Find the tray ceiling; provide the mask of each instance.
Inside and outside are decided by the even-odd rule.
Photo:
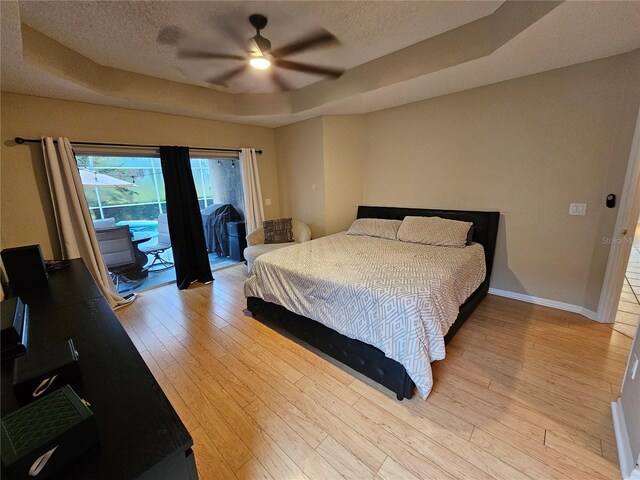
[[[0,1],[2,21],[2,90],[246,123],[276,126],[321,114],[361,113],[629,51],[640,47],[640,2],[227,2],[24,2]],[[247,20],[249,14],[259,12],[268,16],[269,24],[262,33],[278,47],[321,27],[339,37],[340,46],[301,53],[291,59],[346,69],[345,76],[335,81],[290,71],[283,74],[296,89],[288,93],[275,93],[270,82],[257,72],[248,72],[226,87],[212,87],[203,80],[231,68],[228,61],[176,59],[176,47],[157,43],[157,34],[164,26],[175,25],[186,34],[180,45],[220,52],[241,53],[234,37],[247,38],[254,34]]]

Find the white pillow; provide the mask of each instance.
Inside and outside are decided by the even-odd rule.
[[[397,239],[401,241],[415,243],[440,246],[463,247],[467,245],[468,239],[473,223],[440,218],[441,217],[416,217],[406,216],[397,232]]]
[[[362,218],[354,221],[347,232],[348,235],[365,236],[375,237],[396,240],[398,230],[403,221],[397,220],[391,220],[371,218]]]

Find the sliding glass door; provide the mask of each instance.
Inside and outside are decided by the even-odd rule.
[[[103,219],[114,218],[116,222],[127,221],[137,221],[144,222],[155,221],[160,213],[165,213],[164,182],[160,167],[159,158],[155,157],[100,155],[78,155],[77,160],[82,180],[85,185],[85,193],[93,219]]]
[[[166,207],[164,183],[159,157],[153,154],[144,154],[93,152],[82,152],[77,155],[77,161],[84,187],[86,197],[96,230],[128,226],[135,255],[131,268],[125,270],[125,277],[134,281],[130,283],[120,282],[122,292],[130,287],[134,290],[171,282],[175,278],[170,266],[173,260],[172,252],[167,235],[162,233],[166,230]],[[237,157],[196,157],[192,154],[191,167],[203,221],[203,226],[212,270],[239,262],[238,258],[229,258],[228,222],[243,220],[243,198],[241,173]]]

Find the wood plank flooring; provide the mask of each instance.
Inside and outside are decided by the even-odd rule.
[[[434,364],[435,389],[426,401],[416,397],[398,403],[394,395],[342,366],[258,322],[245,311],[243,288],[247,268],[242,265],[215,272],[215,283],[179,291],[172,285],[145,292],[131,305],[116,313],[193,437],[200,478],[205,480],[292,479],[616,479],[619,473],[609,402],[617,396],[631,340],[618,332],[577,315],[488,295],[447,348],[447,358]]]

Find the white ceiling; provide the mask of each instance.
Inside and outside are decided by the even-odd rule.
[[[1,1],[0,5],[1,25],[1,88],[7,91],[271,126],[276,126],[322,114],[362,113],[629,51],[640,47],[640,2],[565,2],[534,21],[493,52],[426,71],[416,68],[411,77],[398,77],[374,86],[364,85],[358,71],[379,72],[380,78],[390,76],[383,67],[395,59],[402,61],[402,48],[421,42],[428,48],[430,41],[449,48],[475,47],[473,37],[467,45],[446,44],[447,36],[473,21],[493,15],[503,2],[387,2],[43,2]],[[349,70],[339,81],[333,82],[309,75],[287,72],[283,75],[299,89],[289,94],[271,94],[272,85],[260,76],[248,74],[216,94],[249,101],[246,93],[263,93],[256,96],[256,112],[191,108],[187,105],[105,91],[25,60],[21,30],[22,23],[102,66],[113,68],[104,72],[134,72],[142,84],[151,77],[180,83],[197,97],[217,93],[209,86],[203,89],[205,79],[225,71],[233,61],[177,60],[175,47],[157,44],[156,37],[162,26],[175,25],[187,33],[180,46],[206,48],[211,51],[237,53],[239,48],[228,32],[229,26],[243,39],[254,34],[247,20],[248,15],[257,12],[267,15],[270,23],[262,33],[277,47],[321,27],[335,34],[342,42],[340,46],[298,54],[292,60],[344,68]],[[485,41],[484,36],[479,36],[476,43]],[[263,105],[278,105],[270,109]]]
[[[21,21],[40,32],[102,65],[185,83],[205,85],[206,79],[238,66],[238,61],[177,59],[175,46],[159,45],[156,40],[159,30],[168,25],[175,25],[186,34],[179,46],[221,53],[243,54],[243,42],[256,34],[248,20],[249,14],[258,13],[265,14],[270,21],[261,34],[271,40],[273,47],[285,45],[322,27],[339,38],[341,46],[300,53],[290,58],[298,61],[348,69],[492,13],[503,2],[499,1],[424,2],[418,1],[392,2],[314,1],[268,2],[208,1],[150,1],[116,2],[20,1],[19,5]],[[272,91],[272,84],[266,81],[254,70],[248,70],[246,74],[229,84],[230,90],[255,93]],[[319,76],[287,71],[282,74],[297,88],[322,80]]]

